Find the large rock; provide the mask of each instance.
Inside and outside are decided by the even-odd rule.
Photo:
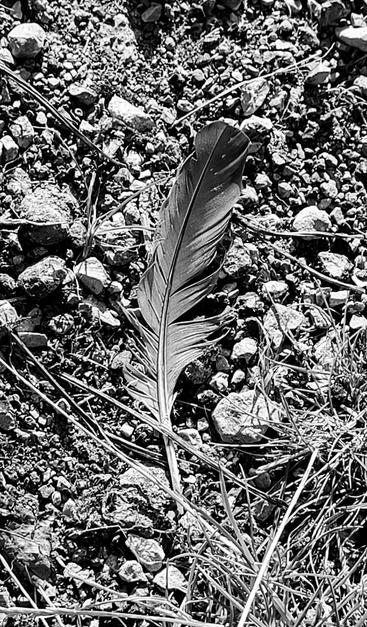
[[[213,423],[222,441],[227,443],[244,444],[251,444],[260,441],[267,430],[273,423],[279,423],[281,419],[281,411],[278,405],[268,399],[262,394],[254,390],[249,390],[238,393],[233,392],[221,400],[215,408],[212,414]]]
[[[39,25],[35,23],[22,23],[12,29],[8,35],[9,44],[12,55],[16,58],[33,58],[37,56],[44,46],[46,34],[43,28]]]
[[[50,541],[51,535],[49,526],[45,523],[41,523],[36,526],[29,524],[23,524],[15,529],[13,533],[2,531],[0,534],[0,547],[17,569],[25,575],[32,575],[44,580],[50,579],[51,571],[50,557],[51,551],[51,545]]]
[[[339,39],[344,43],[350,46],[358,49],[364,52],[367,52],[367,26],[354,27],[352,26],[344,26],[336,29],[336,34]]]
[[[133,528],[137,530],[144,531],[146,535],[150,530],[161,526],[171,502],[165,491],[161,489],[152,481],[133,469],[129,469],[120,476],[118,487],[109,491],[104,503],[104,519],[110,523],[120,525],[126,528]],[[163,486],[169,487],[169,482],[163,469],[151,465],[150,470]]]
[[[34,129],[29,119],[26,115],[18,117],[10,126],[10,130],[14,140],[19,147],[25,149],[29,147],[32,144],[34,136]]]
[[[33,191],[27,194],[22,201],[19,208],[19,216],[24,219],[31,222],[24,227],[26,234],[33,243],[45,246],[49,246],[60,243],[67,237],[70,224],[72,220],[71,212],[76,208],[77,204],[75,199],[70,192],[66,189],[61,190],[58,186],[48,183],[38,187]]]
[[[14,307],[6,300],[0,300],[0,331],[4,329],[12,330],[16,324],[18,320],[18,315]]]
[[[118,121],[123,123],[139,131],[144,131],[151,130],[154,124],[152,119],[143,109],[132,104],[120,97],[115,95],[111,99],[108,106],[108,110],[111,116]]]
[[[67,272],[65,266],[65,262],[60,258],[56,256],[50,256],[45,258],[33,265],[25,269],[18,277],[18,284],[29,296],[37,298],[45,298],[55,291],[59,287],[66,276]]]
[[[306,232],[311,234],[303,238],[307,240],[313,239],[319,237],[316,233],[312,236],[312,232],[328,232],[331,228],[331,222],[327,213],[316,206],[308,206],[301,210],[294,219],[293,224],[293,230],[300,232]]]

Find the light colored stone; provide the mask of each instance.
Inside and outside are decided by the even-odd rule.
[[[275,304],[265,315],[263,324],[266,332],[275,348],[280,348],[287,333],[291,335],[295,333],[303,326],[307,326],[307,319],[303,314],[292,307],[279,304]]]
[[[223,442],[241,444],[249,444],[259,442],[270,426],[275,423],[279,423],[282,417],[281,410],[278,405],[268,399],[262,394],[254,390],[249,390],[238,393],[233,392],[221,400],[215,408],[212,414],[212,419],[215,427],[220,437]]]
[[[271,280],[273,281],[268,281],[263,284],[262,289],[262,294],[266,297],[270,298],[270,300],[278,301],[282,299],[288,292],[288,285],[283,281],[279,281]]]
[[[187,583],[186,579],[182,573],[172,564],[168,564],[167,567],[160,572],[155,575],[153,581],[157,586],[163,590],[171,590],[175,589],[180,590],[184,592],[187,587]]]
[[[243,361],[247,364],[251,362],[257,353],[258,347],[256,340],[250,337],[245,337],[245,338],[234,344],[231,356],[232,360],[237,362],[239,361]]]
[[[74,83],[69,86],[68,92],[70,96],[79,102],[82,106],[90,106],[96,102],[97,98],[97,93],[91,88],[87,86],[83,85],[79,83]]]
[[[308,206],[301,210],[296,216],[293,221],[293,230],[300,232],[306,232],[311,234],[303,238],[306,240],[310,240],[320,237],[316,234],[312,235],[313,231],[322,232],[328,232],[331,228],[331,222],[327,213],[316,206]]]
[[[9,32],[8,36],[9,44],[12,55],[16,58],[35,58],[43,48],[45,43],[45,39],[46,35],[44,29],[38,24],[30,22],[26,22],[16,26]]]
[[[0,300],[0,331],[4,329],[13,330],[14,326],[18,323],[18,316],[17,312],[13,306],[6,300]]]
[[[226,275],[237,277],[245,273],[252,265],[252,260],[248,250],[240,237],[236,237],[226,255],[223,265],[223,270]]]
[[[2,154],[4,162],[7,163],[12,161],[16,159],[18,155],[19,150],[17,145],[14,140],[10,135],[4,135],[0,141],[0,154]]]
[[[140,581],[148,582],[148,580],[143,570],[142,565],[138,561],[134,560],[128,560],[123,563],[119,570],[117,574],[119,578],[123,581],[127,583],[134,583]]]
[[[247,133],[256,135],[257,134],[262,135],[268,133],[272,130],[273,126],[272,122],[269,118],[261,117],[253,115],[243,121],[240,126],[241,130]]]
[[[324,84],[329,82],[331,75],[331,68],[328,62],[316,62],[312,67],[309,72],[306,78],[307,83],[311,85],[319,85]]]
[[[159,543],[156,540],[142,537],[137,535],[129,534],[125,542],[127,547],[133,554],[139,563],[150,572],[158,572],[162,567],[162,563],[165,557],[163,549]]]
[[[60,258],[56,256],[49,256],[27,268],[19,275],[18,280],[19,285],[29,296],[39,298],[44,298],[48,296],[60,286],[67,273],[65,266],[65,262]]]
[[[107,288],[111,280],[102,263],[96,257],[90,257],[75,266],[74,271],[75,275],[86,288],[94,294],[98,296]]]
[[[355,330],[362,329],[366,329],[367,327],[367,321],[366,317],[359,315],[353,314],[350,320],[349,325],[350,329]]]
[[[57,244],[64,240],[67,236],[72,219],[71,214],[77,207],[77,202],[68,189],[60,189],[58,186],[51,183],[46,183],[39,186],[33,191],[26,194],[19,207],[19,216],[24,219],[30,222],[25,228],[30,240],[36,244],[47,246]]]
[[[209,383],[212,388],[221,393],[225,393],[227,391],[228,387],[228,374],[224,372],[218,372],[211,378]]]
[[[347,290],[342,290],[338,291],[333,291],[330,293],[329,300],[329,304],[331,308],[339,307],[344,305],[347,303],[349,296],[349,291]]]
[[[355,87],[359,90],[363,97],[367,97],[367,76],[361,75],[354,80],[353,85]]]
[[[353,266],[349,259],[344,255],[335,253],[327,252],[320,252],[318,255],[321,265],[322,271],[331,277],[337,279],[341,279],[347,277],[349,273]]]
[[[254,80],[250,80],[247,85],[244,86],[241,91],[241,104],[244,116],[248,117],[254,114],[264,103],[270,91],[270,86],[267,80],[263,78],[258,78]]]
[[[364,52],[367,52],[367,26],[356,27],[350,26],[346,26],[344,27],[336,28],[336,34],[339,39],[344,43],[350,46],[358,49]]]
[[[120,97],[116,95],[112,97],[108,106],[108,110],[112,118],[129,126],[139,131],[144,131],[151,130],[154,124],[152,119],[143,109],[132,104]]]
[[[10,126],[10,131],[12,135],[14,140],[19,147],[23,149],[27,148],[32,144],[34,136],[34,129],[29,119],[26,115],[24,115],[17,118]]]
[[[178,435],[192,446],[200,449],[202,445],[202,442],[201,437],[197,429],[191,428],[187,428],[179,430]]]

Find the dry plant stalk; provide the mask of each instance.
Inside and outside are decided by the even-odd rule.
[[[174,391],[178,377],[186,366],[201,355],[207,344],[208,337],[225,322],[226,316],[222,315],[198,320],[187,320],[188,313],[210,293],[217,279],[220,264],[213,270],[210,265],[216,260],[217,248],[227,229],[233,207],[240,194],[242,172],[250,141],[241,131],[222,122],[215,122],[203,128],[196,136],[195,153],[183,165],[167,199],[162,206],[149,266],[138,285],[137,297],[143,323],[130,311],[126,311],[127,316],[141,336],[137,345],[136,364],[126,366],[126,377],[131,395],[146,406],[154,417],[164,425],[171,427],[170,416],[175,396]],[[181,492],[179,471],[173,442],[165,436],[165,445],[173,489],[177,494]]]

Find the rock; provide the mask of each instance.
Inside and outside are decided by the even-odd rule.
[[[187,588],[187,581],[183,574],[172,564],[167,564],[167,567],[160,572],[155,575],[153,581],[157,586],[163,590],[171,590],[176,589],[185,592]]]
[[[19,150],[17,145],[14,140],[10,135],[4,135],[0,141],[0,153],[2,154],[4,162],[7,163],[12,161],[16,159],[18,155]]]
[[[240,129],[246,133],[252,138],[263,135],[268,133],[272,130],[273,126],[272,122],[269,118],[259,117],[255,115],[252,115],[241,123]]]
[[[342,17],[347,17],[350,12],[350,8],[348,6],[349,3],[342,0],[326,0],[321,6],[321,20],[320,18],[321,26],[323,27],[332,25],[338,22]]]
[[[178,431],[178,435],[192,446],[196,448],[200,449],[202,445],[202,442],[201,437],[197,429],[191,428],[185,428],[187,429],[182,429]]]
[[[141,17],[143,22],[148,23],[153,23],[158,22],[160,18],[162,13],[162,5],[154,2],[143,12]]]
[[[130,103],[126,100],[116,95],[111,98],[108,106],[108,110],[112,118],[129,126],[134,128],[140,132],[152,130],[154,124],[152,118],[142,109]]]
[[[367,98],[367,76],[361,75],[355,79],[353,83],[353,87],[357,88],[363,97]]]
[[[25,269],[18,277],[18,284],[29,296],[42,299],[48,296],[56,290],[61,284],[67,273],[65,266],[65,262],[60,258],[56,256],[50,256],[45,258],[33,265]]]
[[[106,304],[93,296],[89,296],[81,303],[79,305],[78,310],[93,322],[111,329],[118,329],[121,324],[116,312],[108,308]]]
[[[73,248],[82,248],[86,240],[87,231],[85,225],[79,220],[75,220],[71,225],[69,229],[68,236],[70,244]]]
[[[9,175],[9,179],[7,183],[7,192],[16,197],[21,198],[28,193],[32,191],[32,184],[28,174],[21,168],[17,166]]]
[[[7,399],[0,399],[0,430],[6,432],[13,431],[16,425],[14,414],[11,405]]]
[[[263,78],[257,78],[257,79],[249,81],[250,82],[241,89],[241,104],[244,115],[248,117],[252,115],[261,107],[270,91],[270,86],[267,80]]]
[[[26,194],[19,207],[19,213],[20,217],[31,222],[24,227],[24,231],[33,243],[45,246],[50,246],[60,243],[67,237],[71,220],[71,211],[75,210],[77,206],[76,200],[67,189],[61,189],[56,185],[49,183],[38,186],[33,192]]]
[[[75,275],[85,287],[95,295],[101,295],[108,286],[111,280],[102,263],[96,257],[90,257],[75,266],[74,271]]]
[[[38,577],[43,580],[48,580],[51,575],[51,568],[50,559],[51,549],[50,538],[51,534],[48,524],[43,522],[38,522],[36,526],[29,524],[23,524],[14,529],[14,533],[0,532],[0,546],[13,564],[26,578],[28,574]]]
[[[258,190],[267,190],[271,189],[272,185],[272,183],[268,175],[264,173],[259,173],[256,175],[255,182],[255,188]]]
[[[264,329],[268,335],[272,343],[276,349],[280,348],[283,342],[284,338],[288,333],[292,335],[299,330],[302,326],[306,326],[307,322],[307,318],[303,314],[292,307],[288,307],[280,304],[276,304],[265,315],[263,323]]]
[[[112,359],[110,366],[112,370],[122,370],[124,369],[126,365],[130,363],[132,358],[132,354],[130,350],[125,350],[116,354]]]
[[[329,304],[331,308],[334,308],[342,306],[346,304],[348,300],[349,296],[349,291],[347,290],[340,290],[338,291],[334,291],[330,292],[329,300]]]
[[[242,275],[252,267],[252,260],[248,250],[240,237],[235,237],[224,259],[223,268],[224,273],[232,277],[237,277]]]
[[[13,605],[12,600],[9,593],[7,589],[4,585],[0,585],[0,608],[8,608],[9,608]],[[9,616],[3,612],[2,613],[0,609],[0,627],[6,627],[8,624],[9,620]]]
[[[331,73],[331,68],[328,62],[315,62],[312,66],[309,72],[306,77],[306,82],[311,85],[319,85],[327,83],[330,81]]]
[[[367,26],[356,27],[350,26],[346,26],[344,27],[336,28],[336,34],[339,39],[345,44],[358,49],[364,52],[367,52]]]
[[[291,184],[286,182],[280,182],[278,185],[278,195],[283,199],[287,199],[291,197],[293,193],[293,188]]]
[[[242,361],[248,364],[253,361],[258,349],[257,343],[252,337],[247,337],[234,344],[231,356],[232,360],[237,362]]]
[[[47,348],[48,344],[48,339],[46,335],[42,333],[32,332],[18,332],[19,337],[27,347],[32,349],[37,348]]]
[[[237,298],[236,305],[241,315],[248,315],[248,313],[258,314],[262,314],[264,310],[265,306],[259,295],[255,292],[246,292],[245,294],[241,295]]]
[[[36,57],[44,47],[46,34],[44,30],[40,25],[31,22],[27,22],[14,27],[8,34],[9,46],[12,54],[16,59],[21,58],[31,59]]]
[[[251,444],[259,442],[271,424],[279,423],[282,417],[280,407],[260,393],[253,390],[248,390],[238,393],[232,392],[226,397],[220,400],[212,414],[212,419],[215,427],[222,441],[227,443],[244,444]]]
[[[162,563],[165,557],[164,551],[160,545],[156,540],[144,538],[133,534],[129,534],[125,542],[126,546],[133,554],[136,558],[138,562],[150,572],[154,572],[159,571],[162,567]]]
[[[209,383],[212,388],[221,393],[225,393],[227,391],[228,387],[228,374],[227,374],[223,372],[218,372],[211,378]]]
[[[123,581],[127,583],[134,583],[140,581],[148,582],[148,580],[145,574],[141,565],[138,561],[134,560],[128,560],[123,563],[119,570],[117,574],[119,578]]]
[[[34,138],[34,129],[26,114],[17,118],[10,126],[10,131],[16,143],[20,148],[25,149],[29,147],[32,143]]]
[[[308,206],[301,210],[296,216],[293,221],[293,230],[300,232],[306,232],[311,234],[303,238],[306,240],[317,239],[319,235],[312,235],[313,231],[326,232],[331,229],[331,222],[327,213],[316,206]]]
[[[268,281],[264,283],[261,290],[263,295],[271,300],[278,301],[282,299],[288,292],[288,286],[285,282],[281,281],[277,281]]]
[[[52,317],[48,324],[48,328],[56,335],[60,336],[64,335],[70,331],[74,326],[74,319],[72,315],[67,313],[63,313]]]
[[[103,512],[104,519],[111,524],[116,524],[128,528],[143,530],[146,535],[153,528],[158,528],[162,523],[171,504],[170,500],[163,488],[159,488],[154,482],[148,479],[134,469],[129,469],[120,476],[118,488],[110,490],[104,501]],[[150,471],[159,481],[162,486],[169,487],[169,482],[163,469],[153,466],[148,466]]]
[[[367,320],[365,316],[353,314],[349,322],[349,326],[351,330],[366,329],[367,327]]]
[[[0,299],[6,297],[11,296],[15,293],[16,289],[16,281],[9,275],[5,273],[0,273]],[[1,322],[0,325],[1,327]]]
[[[18,316],[17,312],[13,306],[6,300],[0,300],[0,330],[13,330],[13,329],[18,321]]]
[[[78,101],[79,104],[87,107],[92,105],[96,102],[97,98],[97,93],[92,89],[86,86],[79,83],[74,83],[70,85],[68,90],[71,97]]]
[[[327,252],[321,252],[317,255],[321,264],[322,271],[331,277],[337,279],[341,279],[348,276],[353,266],[349,259],[345,255]]]

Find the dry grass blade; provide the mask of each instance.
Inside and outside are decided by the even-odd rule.
[[[274,552],[288,522],[293,512],[301,494],[307,482],[314,464],[319,454],[318,450],[315,450],[312,454],[305,472],[299,485],[285,513],[281,523],[278,528],[270,544],[263,560],[255,581],[238,624],[238,627],[245,627],[247,622],[248,616],[267,570]]]

